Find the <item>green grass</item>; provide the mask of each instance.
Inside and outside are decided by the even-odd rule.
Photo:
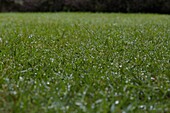
[[[152,113],[170,113],[170,15],[142,14],[117,14],[73,13],[1,13],[0,16],[0,113],[55,113],[59,112],[64,113],[80,113],[84,112],[89,113],[132,113],[137,112]]]

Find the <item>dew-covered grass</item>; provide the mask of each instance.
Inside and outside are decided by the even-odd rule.
[[[0,112],[5,113],[80,113],[84,112],[89,113],[119,113],[140,112],[149,113],[153,112],[160,113],[170,112],[170,15],[140,14],[112,14],[78,13],[1,13],[0,16]]]

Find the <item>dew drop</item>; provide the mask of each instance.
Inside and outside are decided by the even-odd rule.
[[[21,81],[23,81],[23,77],[20,76],[19,79]]]
[[[94,103],[98,104],[102,102],[104,100],[100,99],[99,99]]]
[[[32,38],[34,36],[32,34],[28,36],[28,38]]]
[[[0,44],[2,42],[2,38],[0,38]]]
[[[47,82],[47,85],[51,84],[49,83],[51,82]]]
[[[115,105],[119,104],[119,103],[118,99],[116,102],[115,100]]]
[[[50,58],[50,61],[53,62],[54,62],[54,58]]]
[[[145,111],[146,107],[145,105],[140,105],[139,107],[140,109],[144,109]]]

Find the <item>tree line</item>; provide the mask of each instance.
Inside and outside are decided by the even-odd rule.
[[[118,12],[133,13],[137,12],[146,13],[163,13],[170,14],[170,0],[0,0],[0,12],[48,12],[67,11],[74,11],[93,12]]]

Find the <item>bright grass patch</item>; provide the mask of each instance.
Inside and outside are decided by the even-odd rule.
[[[138,14],[106,14],[84,13],[1,13],[0,16],[0,113],[55,113],[59,112],[64,113],[79,113],[83,112],[90,113],[103,113],[149,112],[155,112],[159,113],[164,112],[170,112],[170,15]]]

